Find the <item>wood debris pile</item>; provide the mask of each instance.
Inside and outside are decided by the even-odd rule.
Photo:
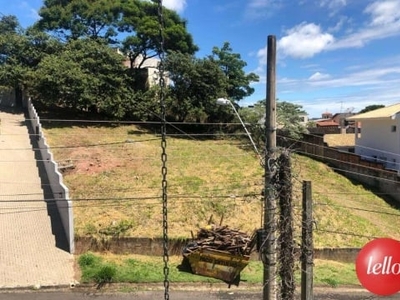
[[[197,250],[205,249],[209,249],[223,251],[236,255],[250,255],[254,247],[256,242],[255,235],[251,237],[245,233],[240,231],[236,229],[232,229],[227,226],[219,226],[211,225],[206,228],[201,228],[197,234],[196,239],[192,236],[194,240],[185,247],[184,254],[189,254]]]

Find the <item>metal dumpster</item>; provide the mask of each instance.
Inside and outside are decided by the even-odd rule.
[[[184,257],[188,259],[190,265],[193,273],[196,274],[220,279],[228,283],[232,283],[238,277],[240,273],[248,264],[250,256],[246,255],[236,255],[225,251],[221,251],[213,249],[206,249],[201,248],[189,253],[184,253]]]

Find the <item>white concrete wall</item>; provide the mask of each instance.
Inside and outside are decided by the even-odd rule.
[[[399,118],[392,119],[388,118],[384,119],[379,119],[363,120],[361,123],[362,132],[359,138],[356,139],[355,153],[359,155],[364,159],[373,160],[384,163],[386,168],[391,169],[400,170],[400,125]],[[396,126],[396,131],[392,132],[392,126]]]
[[[69,246],[70,253],[74,253],[75,248],[74,243],[74,224],[72,200],[69,197],[69,190],[63,183],[63,176],[58,170],[58,165],[55,161],[48,145],[41,126],[40,119],[30,99],[26,99],[24,106],[28,111],[29,121],[37,136],[37,140],[43,162],[51,187],[52,193],[58,209],[63,227],[64,228]]]

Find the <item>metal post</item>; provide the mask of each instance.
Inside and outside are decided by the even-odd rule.
[[[265,247],[263,248],[264,266],[264,271],[263,300],[275,300],[277,295],[276,282],[276,240],[275,236],[276,224],[276,199],[275,190],[272,182],[274,174],[273,166],[275,161],[276,141],[276,36],[268,36],[267,71],[267,86],[266,109],[266,119],[265,124],[266,146],[265,173],[265,183],[264,224],[264,228],[266,235]]]
[[[302,235],[301,258],[301,300],[313,300],[313,236],[312,231],[313,227],[312,212],[312,204],[311,181],[304,181],[303,184],[302,216]]]

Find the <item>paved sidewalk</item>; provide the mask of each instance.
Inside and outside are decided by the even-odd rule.
[[[45,286],[66,285],[74,282],[73,255],[56,247],[55,226],[50,217],[51,212],[50,208],[55,206],[46,203],[35,159],[35,154],[32,148],[27,128],[23,114],[6,113],[0,107],[0,240],[0,288],[25,287],[37,285]]]

